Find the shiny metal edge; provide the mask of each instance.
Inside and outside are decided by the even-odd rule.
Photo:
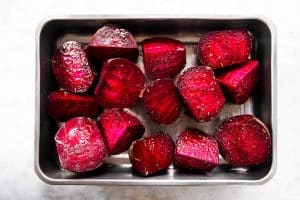
[[[273,178],[277,170],[277,105],[278,107],[277,98],[277,82],[278,78],[277,69],[277,34],[275,25],[269,18],[259,15],[251,16],[253,15],[129,15],[67,15],[65,16],[50,16],[46,17],[38,24],[35,35],[36,41],[36,51],[35,82],[36,80],[35,89],[35,108],[34,153],[34,171],[40,179],[46,183],[53,185],[101,185],[138,186],[197,186],[201,185],[205,186],[214,185],[256,185],[265,184]],[[207,20],[211,19],[216,20],[243,20],[247,19],[258,20],[264,23],[270,29],[271,37],[271,67],[272,65],[271,74],[271,89],[272,93],[271,100],[272,104],[271,108],[272,128],[272,165],[267,175],[260,179],[256,180],[179,180],[146,180],[122,180],[102,179],[97,180],[83,179],[78,180],[76,179],[54,179],[49,177],[44,173],[42,171],[39,165],[39,158],[40,120],[39,116],[40,110],[40,63],[39,54],[40,48],[39,37],[44,25],[53,20],[96,20],[99,19],[174,19],[196,19]]]

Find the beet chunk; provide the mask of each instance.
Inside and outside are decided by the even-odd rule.
[[[146,73],[149,78],[153,79],[172,78],[182,70],[185,65],[186,61],[186,49],[183,43],[177,40],[168,38],[151,38],[143,41],[142,43],[143,55],[143,59]]]
[[[219,85],[214,76],[214,74],[211,68],[202,66],[200,67],[196,66],[188,69],[180,76],[177,86],[180,93],[183,98],[187,108],[191,114],[197,121],[202,122],[206,122],[211,120],[217,117],[217,116],[221,111],[225,103],[225,99]]]
[[[107,156],[107,151],[105,145],[98,127],[96,122],[90,118],[80,117],[71,119],[63,124],[55,135],[55,139],[57,151],[61,167],[66,170],[74,172],[86,172],[98,168],[104,161]]]
[[[268,128],[258,119],[251,115],[240,115],[238,116],[230,117],[222,122],[220,126],[216,129],[215,133],[215,137],[219,145],[220,151],[221,154],[228,163],[234,166],[248,166],[257,165],[263,163],[268,158],[271,151],[271,137]]]
[[[179,136],[177,140],[174,158],[174,164],[181,168],[199,171],[203,172],[211,170],[219,165],[219,151],[217,142],[214,138],[201,131],[190,129],[182,132]]]
[[[70,93],[66,91],[56,91],[51,93],[48,97],[47,102],[47,110],[49,115],[54,119],[58,121],[65,121],[75,117],[86,117],[95,118],[98,116],[99,112],[99,106],[94,96],[90,95],[76,94]]]
[[[128,149],[131,144],[134,140],[138,139],[144,135],[145,129],[143,125],[136,117],[121,109],[115,108],[113,109],[106,109],[99,117],[99,126],[100,128],[109,153],[110,154],[118,154]]]
[[[89,64],[87,56],[84,50],[82,45],[74,41],[68,41],[63,44],[55,53],[51,61],[52,65],[52,69],[58,83],[62,88],[70,92],[75,93],[81,93],[85,92],[92,86],[94,79],[96,75]]]
[[[236,104],[241,104],[245,103],[252,93],[258,81],[259,77],[259,70],[260,72],[259,62],[255,60],[250,60],[236,66],[235,67],[224,72],[217,76],[217,79],[220,84],[226,95],[230,100],[232,102]]]
[[[87,47],[87,52],[90,58],[93,59],[103,61],[107,59],[114,58],[126,58],[131,60],[135,60],[138,55],[138,48],[137,44],[134,39],[133,35],[128,31],[115,25],[111,24],[107,24],[100,28],[93,36]]]
[[[250,54],[252,47],[252,37],[249,31],[245,29],[232,29],[234,30],[215,31],[204,33],[200,38],[197,51],[198,52],[198,56],[200,60],[203,65],[209,66],[214,69],[225,67],[235,64],[241,63],[247,60]]]
[[[157,80],[150,83],[144,92],[143,97],[144,106],[148,114],[152,120],[160,124],[170,124],[174,122],[179,116],[181,112],[182,106],[182,102],[176,87],[171,79],[162,79],[161,80]]]
[[[140,93],[144,87],[145,83],[145,77],[141,70],[132,62],[126,59],[122,58],[108,59],[103,65],[100,77],[98,84],[95,89],[94,93],[96,97],[98,103],[102,106],[106,108],[122,108],[129,107],[134,105],[138,102]]]
[[[139,174],[143,176],[148,176],[167,169],[172,162],[175,147],[174,143],[171,138],[167,133],[157,132],[152,135],[142,139],[133,142],[129,150],[129,157],[132,164],[134,170]]]

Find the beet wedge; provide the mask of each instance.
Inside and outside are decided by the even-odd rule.
[[[126,151],[134,140],[138,139],[144,135],[145,129],[143,125],[136,117],[121,109],[116,108],[112,109],[106,109],[99,117],[99,126],[101,131],[109,153],[111,155],[120,153]]]
[[[129,150],[129,155],[130,161],[134,170],[139,174],[143,176],[149,176],[167,169],[172,162],[175,147],[174,143],[171,138],[167,133],[157,132],[150,136],[133,142]]]
[[[246,102],[249,97],[250,97],[254,90],[259,78],[260,67],[259,66],[259,62],[255,60],[250,60],[238,65],[231,69],[231,68],[217,76],[217,79],[221,86],[226,96],[232,103],[237,104],[242,104]]]
[[[232,30],[216,31],[204,33],[200,38],[198,45],[197,51],[199,59],[202,65],[209,66],[213,69],[216,69],[229,66],[235,64],[241,63],[247,60],[251,52],[252,46],[253,41],[252,36],[248,30],[244,29],[234,29]]]
[[[99,129],[97,125],[96,121],[89,118],[81,117],[76,117],[78,118],[73,118],[62,125],[58,131],[55,136],[55,141],[58,155],[61,167],[66,170],[74,172],[85,172],[93,170],[101,166],[107,156],[107,151],[102,137]]]
[[[172,78],[182,70],[185,65],[186,61],[186,49],[183,43],[177,40],[172,39],[168,38],[151,38],[143,41],[142,45],[143,53],[143,60],[146,73],[149,78],[153,79]]]
[[[93,85],[94,79],[96,75],[94,71],[89,64],[87,56],[84,50],[82,45],[74,41],[67,41],[55,52],[53,57],[51,61],[52,65],[52,70],[58,83],[60,87],[70,92],[75,93],[81,93],[85,92]]]
[[[179,116],[181,112],[182,108],[182,101],[177,89],[172,80],[168,79],[160,79],[149,83],[149,84],[143,94],[143,100],[145,109],[147,113],[151,118],[154,122],[161,124],[170,124],[174,122]]]
[[[182,132],[178,137],[176,142],[176,146],[174,158],[174,163],[177,167],[185,169],[193,170],[202,172],[209,171],[215,168],[219,163],[219,152],[218,145],[215,139],[211,136],[201,131],[196,130],[192,129],[189,129]]]
[[[100,76],[99,81],[94,91],[97,101],[102,107],[107,108],[122,108],[129,107],[134,105],[138,102],[140,93],[144,87],[146,79],[143,73],[134,63],[129,60],[122,58],[108,59],[103,65]]]
[[[126,58],[131,60],[135,60],[138,55],[138,48],[137,44],[134,39],[133,35],[126,29],[120,28],[116,25],[111,24],[107,24],[100,28],[93,36],[87,47],[87,53],[90,59],[94,60],[103,61],[107,59],[114,58]]]
[[[51,93],[48,97],[47,102],[47,109],[48,113],[51,117],[57,121],[61,121],[60,122],[68,120],[75,117],[84,117],[95,118],[98,116],[99,112],[99,106],[94,96],[91,95],[75,94],[64,91],[56,91]]]
[[[214,76],[214,74],[211,68],[202,66],[198,66],[187,69],[180,77],[177,84],[178,89],[180,93],[183,98],[187,108],[190,113],[197,121],[202,122],[206,122],[211,120],[217,117],[217,116],[221,111],[225,103],[225,99],[219,85]]]
[[[222,122],[215,132],[215,137],[219,145],[220,151],[221,154],[228,163],[234,166],[240,166],[244,167],[258,165],[266,161],[271,153],[271,138],[270,133],[266,125],[254,116],[250,115],[241,115],[237,116],[231,117]]]

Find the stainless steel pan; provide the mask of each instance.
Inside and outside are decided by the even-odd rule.
[[[277,101],[276,48],[276,34],[273,26],[267,19],[260,17],[238,16],[65,16],[48,18],[42,22],[38,28],[36,36],[36,87],[35,140],[35,157],[34,164],[37,175],[44,181],[50,184],[122,185],[204,185],[227,184],[262,184],[271,178],[275,172],[277,159]],[[145,178],[132,173],[131,166],[126,152],[109,158],[105,167],[86,174],[77,174],[61,170],[57,161],[55,146],[53,137],[58,128],[57,123],[48,117],[45,108],[45,104],[48,94],[58,88],[51,71],[50,60],[55,49],[67,40],[75,40],[85,44],[99,27],[107,23],[114,23],[129,30],[135,35],[136,40],[139,44],[145,38],[157,36],[165,36],[175,38],[184,42],[187,48],[187,67],[201,63],[197,60],[195,49],[199,38],[203,32],[208,31],[243,27],[251,31],[255,38],[255,43],[252,55],[253,58],[260,60],[262,68],[261,75],[261,80],[255,94],[244,105],[233,105],[227,104],[218,118],[211,122],[198,124],[183,112],[175,124],[168,126],[159,126],[151,122],[143,110],[141,103],[130,109],[147,123],[146,134],[153,130],[167,130],[175,140],[179,132],[187,127],[195,127],[212,134],[216,126],[223,119],[230,116],[246,113],[253,114],[266,123],[272,134],[272,156],[264,165],[254,168],[238,168],[230,167],[221,157],[221,165],[212,171],[204,174],[184,173],[171,166],[166,172],[159,175]],[[137,64],[143,69],[143,65],[140,57]]]

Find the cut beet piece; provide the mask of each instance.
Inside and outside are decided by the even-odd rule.
[[[219,145],[220,151],[221,154],[228,163],[234,166],[248,166],[257,165],[262,163],[266,161],[269,156],[271,149],[271,139],[269,131],[267,127],[258,119],[251,115],[241,115],[229,118],[223,121],[217,129],[215,133],[215,137]]]
[[[145,77],[141,70],[132,62],[126,59],[122,58],[108,59],[103,65],[99,81],[94,93],[99,104],[106,108],[123,108],[132,106],[136,104],[139,99],[139,95],[144,87],[145,83]]]
[[[99,125],[105,142],[110,155],[111,154],[118,154],[128,149],[133,141],[143,136],[145,129],[143,125],[136,117],[121,109],[116,108],[114,109],[107,109],[100,115],[99,120]]]
[[[210,69],[212,68],[200,66],[202,67],[193,67],[186,70],[179,78],[178,84],[177,84],[179,91],[182,96],[184,100],[188,110],[195,119],[200,122],[205,122],[214,119],[221,111],[225,103],[225,99],[223,94],[214,76],[214,72]]]
[[[177,40],[172,39],[168,38],[151,38],[143,41],[142,45],[143,53],[143,60],[147,76],[152,79],[171,78],[180,72],[183,68],[186,62],[186,49],[183,43]]]
[[[148,176],[167,169],[172,162],[175,147],[174,143],[169,135],[161,132],[158,132],[154,134],[143,139],[138,140],[133,142],[129,150],[129,157],[133,167],[135,171],[139,174],[143,176]]]
[[[87,52],[90,58],[99,60],[103,61],[110,58],[127,58],[133,60],[137,58],[138,54],[138,48],[137,44],[134,39],[133,35],[125,29],[121,28],[115,25],[107,24],[100,28],[93,36],[87,47]]]
[[[252,46],[252,37],[249,31],[245,29],[232,29],[234,30],[217,31],[209,32],[201,35],[198,46],[197,53],[198,51],[198,56],[200,60],[203,65],[207,65],[215,69],[224,67],[243,62],[247,60],[251,52]]]
[[[75,117],[86,117],[95,118],[98,116],[99,112],[99,106],[94,96],[89,95],[85,95],[75,94],[64,91],[56,91],[51,93],[48,97],[47,102],[47,110],[49,115],[54,119],[58,121],[65,121]]]
[[[218,145],[215,139],[211,136],[201,131],[196,130],[192,129],[187,130],[182,132],[178,137],[176,142],[176,146],[174,158],[174,164],[181,168],[199,171],[203,171],[202,172],[211,170],[216,167],[219,163],[219,154]]]
[[[150,83],[146,89],[143,94],[143,98],[144,106],[148,115],[150,116],[152,120],[158,123],[163,124],[170,124],[176,120],[179,116],[181,112],[182,106],[181,99],[174,84],[172,80],[166,79],[160,79],[162,80],[157,80]]]
[[[74,172],[86,172],[98,168],[104,161],[107,156],[107,151],[105,146],[101,134],[95,121],[91,119],[82,117],[78,117],[70,120],[63,124],[55,135],[55,139],[57,151],[61,167],[66,170]]]
[[[88,59],[82,45],[74,41],[68,41],[63,44],[55,53],[51,61],[52,63],[52,69],[58,83],[62,88],[70,92],[76,93],[80,93],[85,92],[92,86],[94,79],[96,75],[89,64]]]
[[[241,104],[245,103],[252,93],[258,81],[259,77],[259,62],[255,60],[249,60],[239,65],[234,67],[234,68],[224,72],[217,76],[217,79],[220,84],[226,95],[230,100],[232,102],[236,104]]]

